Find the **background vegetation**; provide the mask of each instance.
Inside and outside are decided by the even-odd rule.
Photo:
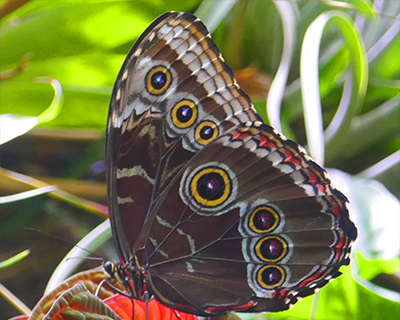
[[[399,271],[400,179],[400,1],[382,0],[325,1],[219,0],[164,1],[160,0],[109,1],[99,0],[30,0],[1,0],[0,8],[0,261],[5,260],[28,248],[31,253],[23,260],[6,267],[0,265],[0,282],[31,308],[42,295],[56,266],[73,246],[107,218],[104,166],[104,135],[111,90],[119,70],[131,46],[148,25],[162,13],[173,10],[195,12],[208,26],[224,57],[233,69],[244,90],[250,94],[264,120],[271,123],[289,137],[308,147],[313,157],[328,168],[335,182],[351,200],[351,213],[360,234],[355,246],[352,267],[343,268],[344,275],[322,290],[317,298],[306,298],[289,311],[269,316],[284,319],[367,319],[395,319],[400,313],[399,299],[400,285]],[[86,239],[89,248],[105,259],[115,259],[115,250],[105,224],[102,230]],[[0,320],[20,314],[0,296]],[[100,265],[98,261],[86,261],[78,268],[82,270]],[[33,228],[56,236],[59,240],[24,227]]]

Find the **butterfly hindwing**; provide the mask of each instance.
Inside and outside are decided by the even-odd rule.
[[[334,188],[324,170],[308,157],[300,146],[288,140],[267,125],[234,128],[220,136],[201,150],[185,165],[156,202],[134,248],[139,261],[149,267],[149,282],[161,301],[172,307],[185,311],[206,314],[210,312],[221,312],[228,307],[232,310],[278,311],[286,309],[300,297],[311,294],[330,279],[337,276],[339,267],[349,262],[350,247],[356,236],[356,229],[349,219],[345,196]],[[209,298],[212,291],[218,298]]]

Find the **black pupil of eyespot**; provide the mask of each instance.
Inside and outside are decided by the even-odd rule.
[[[255,213],[254,218],[254,226],[259,230],[267,230],[271,228],[274,224],[275,222],[275,218],[270,212],[266,210],[261,209]]]
[[[151,77],[151,84],[153,88],[157,90],[161,89],[165,86],[167,79],[167,77],[165,73],[161,71],[156,71]]]
[[[276,268],[273,267],[265,269],[262,273],[262,281],[267,285],[273,285],[278,283],[282,279],[282,275],[280,271]]]
[[[282,242],[276,239],[268,239],[263,242],[260,249],[261,253],[264,258],[269,259],[271,260],[276,259],[282,254],[283,250],[283,246]]]
[[[201,177],[199,179],[197,183],[197,189],[198,193],[203,199],[210,200],[217,200],[223,195],[225,187],[224,181],[221,175],[212,171],[211,173],[205,174]]]
[[[200,131],[200,136],[203,140],[207,140],[211,138],[213,136],[214,130],[211,126],[204,126]]]
[[[189,121],[192,117],[193,113],[192,109],[187,105],[183,105],[177,109],[177,118],[181,123],[185,123]]]

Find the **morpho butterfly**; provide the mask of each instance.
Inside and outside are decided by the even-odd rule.
[[[108,121],[106,148],[108,195],[112,231],[121,263],[116,265],[121,279],[132,298],[143,299],[147,294],[174,309],[202,316],[217,315],[229,311],[270,312],[288,309],[302,297],[308,296],[339,275],[340,266],[349,264],[351,246],[357,236],[357,230],[349,218],[346,197],[334,187],[325,171],[309,157],[301,146],[289,140],[262,121],[248,97],[240,88],[203,23],[192,14],[171,12],[158,17],[139,38],[129,53],[116,80],[111,99]]]

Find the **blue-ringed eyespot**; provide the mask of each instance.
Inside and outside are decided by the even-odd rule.
[[[272,289],[279,286],[284,282],[285,278],[285,274],[284,269],[280,267],[275,265],[269,265],[263,267],[258,270],[256,279],[257,279],[258,284],[262,287],[266,289]]]
[[[196,120],[198,115],[198,110],[196,105],[190,100],[186,100],[186,99],[179,102],[172,108],[171,112],[171,116],[173,124],[177,127],[182,129],[190,127]]]
[[[154,95],[159,95],[163,94],[167,90],[170,85],[172,81],[170,72],[166,67],[162,66],[158,66],[153,68],[147,73],[146,78],[146,83],[145,81],[147,91],[151,94]]]
[[[256,243],[255,248],[255,252],[258,258],[264,261],[269,262],[273,262],[280,261],[287,254],[288,248],[286,241],[281,238],[277,236],[269,236],[263,238]]]
[[[191,193],[197,202],[202,205],[208,207],[214,207],[220,205],[225,202],[228,198],[232,190],[231,179],[226,171],[220,168],[210,167],[203,169],[196,173],[192,180],[190,184]]]
[[[200,123],[199,123],[195,129],[195,138],[197,142],[203,145],[205,145],[217,137],[219,133],[217,125],[213,122],[208,120],[206,120]]]

